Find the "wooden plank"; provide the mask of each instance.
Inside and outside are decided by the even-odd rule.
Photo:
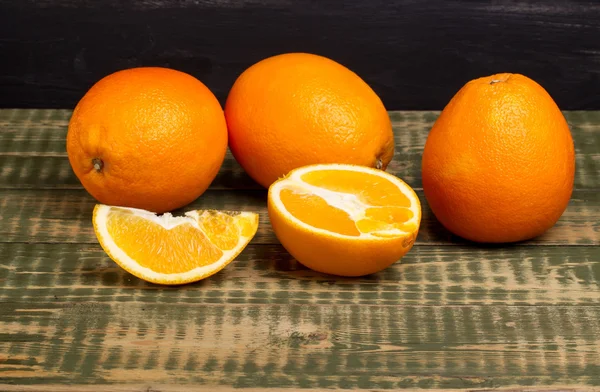
[[[66,137],[68,124],[71,114],[71,110],[23,110],[17,109],[9,110],[5,109],[0,111],[0,188],[67,189],[82,189],[81,184],[73,172],[67,157],[66,148]],[[240,167],[228,151],[226,158],[217,177],[213,182],[212,187],[229,189],[260,188]]]
[[[247,209],[261,213],[261,225],[256,239],[229,267],[207,280],[182,287],[164,287],[145,283],[119,269],[100,248],[91,229],[91,212],[95,201],[74,182],[58,190],[55,184],[70,180],[66,170],[47,172],[67,159],[60,151],[69,111],[0,111],[20,118],[21,130],[3,124],[16,122],[0,115],[0,159],[25,159],[4,166],[0,175],[0,305],[0,391],[86,391],[92,386],[99,391],[197,391],[199,385],[216,392],[242,387],[262,391],[285,387],[289,390],[432,388],[447,390],[586,390],[600,387],[600,247],[600,195],[597,184],[598,119],[588,113],[568,113],[570,123],[577,123],[575,134],[584,174],[578,171],[578,187],[565,214],[554,229],[534,241],[510,246],[477,246],[452,237],[435,221],[419,189],[425,217],[416,247],[399,263],[370,277],[343,279],[318,274],[301,266],[284,251],[272,233],[265,210],[265,190],[237,191],[213,188],[187,208]],[[390,113],[407,151],[420,157],[419,146],[436,113]],[[27,168],[12,180],[5,168]],[[22,163],[47,158],[46,167]],[[20,177],[29,179],[19,186]]]
[[[0,207],[2,214],[0,221],[0,242],[23,242],[34,243],[39,242],[62,243],[97,243],[91,222],[91,215],[96,201],[84,190],[3,190],[0,194]],[[600,245],[600,193],[596,191],[574,191],[569,206],[553,229],[528,243],[542,245]],[[258,212],[260,216],[259,229],[252,243],[258,244],[279,244],[271,228],[266,210],[267,204],[267,194],[265,190],[242,191],[222,190],[209,190],[194,202],[182,209],[174,212],[176,214],[192,209],[229,209],[253,211]],[[466,242],[452,235],[436,220],[428,206],[422,191],[418,189],[417,193],[422,205],[422,218],[421,227],[416,243],[421,244],[454,245]]]
[[[0,111],[0,189],[81,189],[81,185],[73,173],[68,161],[65,148],[65,140],[69,118],[71,114],[70,110],[5,110]],[[389,112],[394,128],[396,147],[395,156],[389,167],[388,171],[402,178],[415,188],[421,188],[421,155],[429,130],[440,112]],[[576,148],[577,170],[575,181],[575,189],[600,189],[600,111],[564,112],[571,126]],[[219,174],[212,184],[212,189],[257,189],[261,188],[243,171],[229,152]]]
[[[193,284],[176,287],[166,287],[145,282],[127,273],[110,260],[99,245],[71,244],[1,244],[0,249],[0,303],[34,303],[42,307],[58,304],[91,302],[98,303],[160,303],[184,306],[198,304],[209,304],[226,306],[279,304],[394,306],[399,304],[414,306],[514,305],[600,306],[600,247],[550,247],[528,246],[497,248],[480,248],[469,246],[439,247],[417,246],[399,262],[376,274],[359,278],[340,278],[314,272],[297,263],[280,245],[250,245],[226,268],[214,276]]]
[[[65,154],[47,153],[20,153],[0,153],[0,189],[84,189],[73,172]],[[228,149],[226,158],[219,172],[211,185],[211,189],[261,189],[261,187],[250,178],[233,158]]]
[[[0,107],[72,107],[92,84],[107,74],[123,68],[147,65],[167,66],[188,72],[202,80],[223,103],[235,78],[248,66],[268,56],[289,51],[304,51],[322,54],[342,63],[360,75],[381,97],[388,109],[440,109],[463,84],[473,78],[499,72],[521,72],[543,84],[563,109],[600,109],[600,54],[600,6],[593,0],[514,1],[430,0],[426,1],[402,0],[348,0],[343,3],[335,0],[243,0],[139,0],[134,2],[77,0],[5,0],[0,2],[1,52],[4,60],[0,64]]]
[[[107,384],[140,383],[243,387],[350,388],[374,389],[407,388],[490,388],[541,385],[600,386],[600,306],[475,306],[343,305],[275,304],[224,306],[217,304],[82,302],[43,304],[7,301],[0,307],[0,374],[4,383],[34,384],[45,383]]]
[[[189,386],[173,385],[164,385],[152,383],[130,383],[128,384],[120,384],[98,385],[91,386],[87,385],[63,385],[57,384],[53,385],[45,384],[43,386],[33,385],[16,385],[0,384],[0,387],[3,392],[191,392],[207,390],[217,392],[239,392],[240,388],[221,386],[211,386],[193,385]],[[576,386],[555,386],[544,386],[482,389],[481,388],[469,389],[460,388],[446,389],[436,389],[437,392],[557,392],[592,392],[597,390],[584,385]],[[331,392],[332,388],[320,388],[286,387],[285,392]],[[255,388],[252,387],[243,389],[244,392],[269,392],[277,388]],[[425,389],[419,388],[403,388],[400,389],[405,392],[421,392]],[[336,388],[335,392],[356,392],[356,389],[344,389]],[[389,391],[389,389],[369,389],[369,392],[380,392]]]

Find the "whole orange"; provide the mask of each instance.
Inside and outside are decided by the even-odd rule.
[[[394,141],[391,123],[387,111],[377,94],[354,72],[335,61],[318,55],[305,53],[286,53],[262,60],[245,70],[237,79],[231,89],[225,105],[225,112],[229,133],[229,146],[235,158],[248,174],[262,186],[267,187],[293,169],[310,164],[327,163],[346,163],[385,169],[394,155]]]
[[[201,82],[189,74],[172,69],[157,67],[140,67],[115,72],[101,79],[90,88],[76,106],[69,123],[66,146],[70,163],[75,173],[87,191],[103,204],[140,208],[159,213],[179,208],[193,201],[205,191],[218,173],[224,159],[227,147],[227,130],[223,110],[213,93]]]
[[[573,140],[566,120],[556,104],[544,88],[528,77],[518,74],[502,73],[470,81],[460,89],[443,110],[430,131],[424,149],[422,160],[422,177],[425,196],[435,216],[451,232],[466,239],[478,242],[499,243],[522,241],[538,236],[554,226],[566,208],[572,193],[575,165]]]

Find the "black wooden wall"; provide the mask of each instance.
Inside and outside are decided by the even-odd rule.
[[[473,78],[499,72],[518,72],[532,77],[548,90],[562,109],[600,109],[600,1],[534,0],[470,1],[466,0],[1,0],[0,8],[0,107],[72,107],[93,83],[104,75],[123,68],[146,65],[167,66],[191,73],[205,83],[223,103],[231,85],[242,70],[262,58],[282,52],[303,51],[324,55],[343,63],[364,78],[382,98],[388,109],[440,109],[465,82]]]

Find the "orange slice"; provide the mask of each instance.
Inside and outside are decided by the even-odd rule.
[[[268,200],[268,212],[274,232],[285,249],[302,264],[316,271],[343,276],[361,276],[381,271],[400,259],[411,249],[417,236],[421,218],[420,202],[413,189],[400,179],[384,171],[362,166],[343,164],[317,164],[294,169],[285,177],[272,184],[269,189]]]
[[[249,212],[240,212],[205,210],[195,210],[186,212],[184,216],[172,216],[169,212],[159,216],[154,213],[145,210],[97,204],[93,210],[93,223],[96,235],[103,249],[119,266],[140,279],[159,284],[182,284],[197,281],[215,274],[234,260],[256,234],[258,226],[258,214]]]

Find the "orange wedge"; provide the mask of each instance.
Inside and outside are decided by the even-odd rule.
[[[97,204],[94,209],[93,216],[94,231],[103,249],[120,267],[139,278],[153,283],[173,285],[194,282],[215,274],[234,260],[256,234],[258,226],[258,214],[249,212],[240,212],[205,210],[195,210],[186,212],[184,216],[172,216],[169,212],[159,216],[154,213],[145,210]]]
[[[421,218],[420,202],[413,189],[400,179],[382,170],[347,164],[316,164],[296,169],[270,186],[268,196],[268,212],[274,232],[285,249],[296,259],[308,268],[324,273],[343,276],[360,276],[379,272],[402,258],[412,247],[417,236]]]

